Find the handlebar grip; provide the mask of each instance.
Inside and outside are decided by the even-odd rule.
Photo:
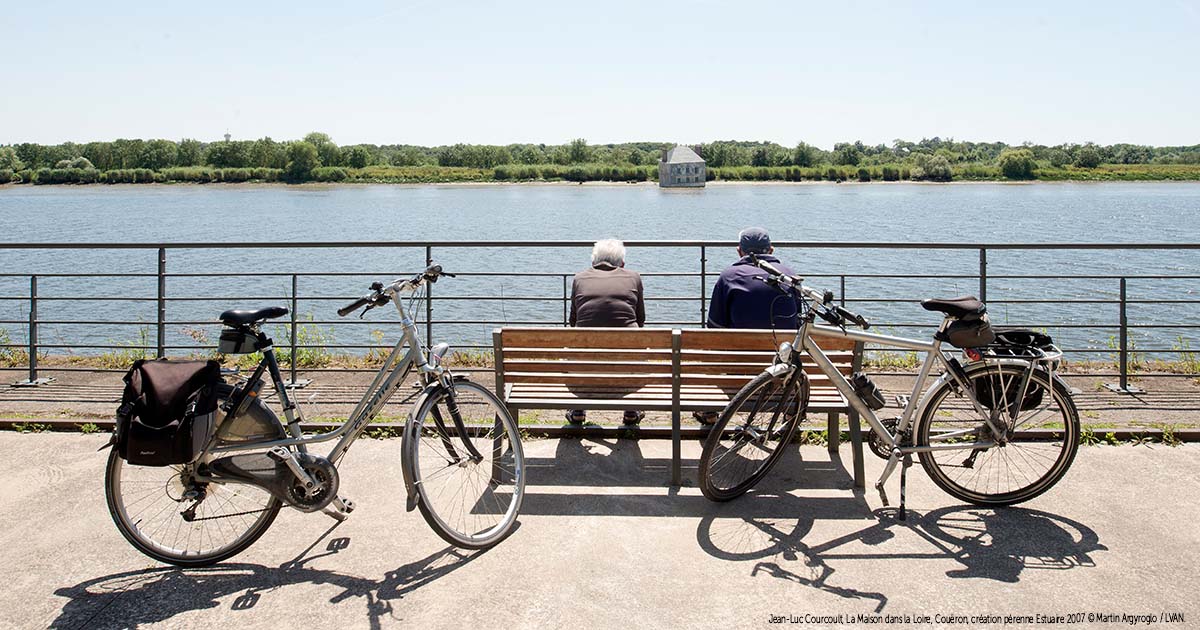
[[[348,305],[338,309],[337,314],[343,317],[370,303],[372,300],[368,297],[362,297]]]
[[[856,323],[860,327],[865,330],[870,328],[870,322],[864,317],[848,310],[840,306],[834,306],[839,315]]]

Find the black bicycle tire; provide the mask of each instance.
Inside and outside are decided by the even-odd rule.
[[[1064,448],[1048,472],[1032,484],[1014,491],[994,495],[972,492],[951,481],[941,470],[931,451],[919,452],[919,458],[923,468],[934,484],[955,498],[975,505],[1000,507],[1023,503],[1041,495],[1056,485],[1069,470],[1078,451],[1081,432],[1078,412],[1069,389],[1058,379],[1052,378],[1048,371],[1038,368],[1032,377],[1039,385],[1051,388],[1051,394],[1062,407],[1064,420],[1064,442],[1070,442],[1070,448]],[[927,446],[931,419],[935,416],[938,405],[948,397],[953,388],[952,382],[948,379],[930,394],[930,403],[923,412],[914,435],[917,446]],[[1023,371],[1023,367],[1001,364],[980,363],[967,367],[966,374],[970,381],[977,373],[995,370],[1018,369]]]
[[[802,388],[801,402],[793,419],[785,428],[785,436],[776,448],[751,475],[741,482],[728,489],[717,488],[713,485],[710,472],[712,457],[720,442],[722,433],[735,412],[746,400],[752,394],[764,384],[780,379],[769,372],[764,372],[747,383],[730,401],[712,427],[703,448],[698,468],[698,484],[704,496],[712,501],[725,502],[743,495],[757,484],[774,466],[782,456],[785,445],[790,443],[801,420],[805,416],[809,399],[809,382],[806,374],[799,372],[799,379],[790,386]],[[788,378],[793,375],[789,374],[781,378]],[[786,395],[791,389],[785,391]]]
[[[120,517],[114,494],[113,481],[114,466],[120,458],[114,446],[110,451],[105,471],[105,490],[106,502],[110,516],[122,536],[138,551],[160,562],[184,568],[196,568],[210,566],[234,556],[244,551],[257,541],[272,525],[282,506],[282,502],[273,496],[267,509],[268,513],[265,519],[259,521],[252,527],[253,531],[247,535],[237,544],[217,554],[202,557],[186,558],[165,554],[147,545],[131,532]],[[226,399],[232,393],[233,387],[223,383],[218,389],[218,399]],[[271,413],[260,401],[256,401],[255,406]]]
[[[520,438],[519,427],[500,399],[486,387],[470,381],[462,380],[455,382],[455,387],[468,387],[487,397],[490,401],[501,413],[507,431],[510,426],[517,439],[511,442],[521,462],[521,477],[512,519],[501,532],[481,542],[473,542],[454,535],[442,526],[442,522],[427,503],[422,493],[423,487],[417,487],[417,508],[428,525],[442,540],[456,547],[473,550],[491,548],[506,539],[515,530],[524,496],[525,477],[523,448]],[[402,465],[408,469],[410,479],[417,479],[419,462],[410,453],[417,453],[416,446],[405,445],[402,451]],[[413,417],[414,422],[419,421],[427,416],[433,406],[437,404],[439,397],[446,394],[440,388],[427,397]],[[407,441],[411,432],[405,431]]]

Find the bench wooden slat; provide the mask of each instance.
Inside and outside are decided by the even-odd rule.
[[[782,331],[774,333],[769,331],[725,329],[682,329],[682,348],[686,350],[694,348],[716,350],[774,350],[782,341],[791,341],[795,336]],[[855,342],[848,339],[830,337],[819,339],[818,344],[823,351],[838,350],[853,350]]]
[[[650,348],[671,350],[672,329],[628,328],[501,328],[501,341],[507,352],[510,347],[549,348],[557,347],[623,349],[643,349]]]
[[[594,348],[504,348],[504,359],[553,359],[622,361],[626,360],[641,361],[660,361],[671,362],[672,353],[670,349],[632,349],[618,350]]]

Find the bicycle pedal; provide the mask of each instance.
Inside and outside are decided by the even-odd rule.
[[[266,454],[269,458],[278,463],[285,462],[291,458],[291,453],[284,447],[278,446],[269,450]]]
[[[336,497],[332,503],[341,511],[347,514],[353,512],[356,506],[352,500],[342,497]]]
[[[897,405],[901,408],[907,408],[910,397],[908,395],[900,394],[896,394],[895,397],[895,401]]]

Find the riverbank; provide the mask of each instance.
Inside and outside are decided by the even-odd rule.
[[[193,167],[156,170],[128,169],[105,171],[94,169],[48,169],[0,172],[0,189],[22,185],[213,184],[560,184],[602,183],[613,184],[657,183],[657,166],[579,165],[575,166],[543,165],[516,166],[504,165],[492,169],[429,166],[411,167],[320,168],[303,181],[289,180],[282,169]],[[1200,181],[1200,164],[1103,164],[1092,169],[1072,166],[1037,168],[1029,179],[1006,179],[996,167],[969,165],[954,168],[950,180],[914,178],[908,170],[881,166],[865,167],[753,167],[711,168],[708,172],[709,184],[730,183],[879,183],[918,182],[939,183],[972,182],[992,183],[1041,181],[1054,182],[1145,182]]]

